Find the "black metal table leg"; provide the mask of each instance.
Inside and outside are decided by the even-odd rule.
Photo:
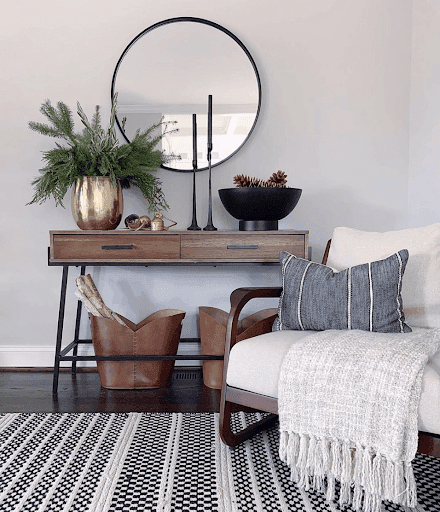
[[[62,281],[61,288],[60,301],[58,322],[57,335],[55,355],[54,367],[53,384],[53,394],[56,395],[58,391],[59,370],[60,364],[60,356],[61,350],[65,308],[66,294],[68,271],[68,265],[63,265]]]
[[[76,342],[79,338],[79,334],[81,318],[82,308],[83,304],[81,300],[78,300],[76,316],[75,328],[74,339]],[[77,367],[76,360],[72,360],[72,366],[71,370],[72,376],[76,376],[76,371]],[[78,351],[78,342],[74,347],[73,352],[73,356],[77,357]],[[85,266],[81,266],[80,276],[85,276]]]

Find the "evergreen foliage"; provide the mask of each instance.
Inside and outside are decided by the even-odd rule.
[[[30,129],[44,135],[60,139],[65,144],[55,143],[56,147],[43,153],[42,159],[45,165],[40,171],[42,175],[31,182],[35,192],[33,198],[28,204],[37,203],[41,204],[52,195],[57,205],[64,206],[62,201],[68,190],[78,179],[87,176],[108,176],[114,184],[123,188],[138,187],[149,203],[149,212],[164,210],[169,208],[163,193],[160,180],[152,174],[163,164],[180,157],[154,149],[165,135],[174,131],[169,125],[175,123],[158,123],[143,131],[137,130],[131,142],[120,146],[116,134],[115,123],[117,108],[117,94],[113,99],[109,125],[106,130],[101,127],[100,108],[98,104],[90,122],[80,104],[77,102],[77,112],[84,127],[81,133],[75,133],[72,113],[68,106],[59,101],[54,107],[48,99],[41,105],[40,112],[49,120],[50,124],[35,122],[29,122]],[[155,131],[163,126],[162,130],[155,135]],[[122,124],[124,130],[125,119]]]

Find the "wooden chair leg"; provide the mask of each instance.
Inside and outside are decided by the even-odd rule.
[[[268,428],[274,424],[278,419],[278,415],[274,414],[270,414],[259,421],[254,423],[237,433],[233,433],[231,424],[232,404],[233,403],[225,401],[221,406],[220,410],[219,427],[220,438],[228,446],[234,447],[240,444],[246,440],[252,437],[259,432]]]

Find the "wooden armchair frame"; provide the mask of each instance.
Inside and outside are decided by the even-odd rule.
[[[231,306],[228,318],[226,335],[223,377],[220,405],[219,432],[221,438],[224,443],[232,447],[237,446],[257,433],[274,424],[278,418],[278,399],[256,393],[232,387],[226,384],[226,378],[230,351],[235,344],[238,332],[238,324],[239,316],[244,306],[251,300],[255,298],[275,298],[280,297],[283,287],[248,287],[235,289],[230,296]],[[249,409],[271,413],[261,420],[236,433],[231,430],[231,414],[237,407],[243,409]],[[420,432],[418,452],[440,458],[440,436]],[[326,264],[330,247],[331,240],[329,240],[321,263]]]
[[[229,446],[236,446],[260,431],[275,423],[277,419],[278,408],[277,399],[269,397],[248,391],[231,387],[226,384],[226,376],[230,351],[236,342],[238,330],[238,319],[241,311],[246,303],[254,298],[271,297],[279,297],[282,291],[282,287],[266,287],[262,288],[240,288],[233,291],[231,295],[231,308],[228,320],[227,327],[224,360],[223,381],[221,393],[220,408],[219,431],[222,441]],[[261,420],[249,426],[238,433],[234,433],[231,428],[231,416],[235,404],[254,409],[272,413]]]
[[[229,446],[236,446],[257,433],[275,423],[278,418],[278,399],[231,387],[226,384],[226,377],[230,351],[235,344],[238,332],[238,320],[243,307],[251,300],[255,298],[275,298],[280,297],[283,287],[249,287],[247,288],[239,288],[233,291],[230,298],[231,304],[227,325],[224,360],[223,381],[221,395],[219,429],[221,440]],[[238,433],[234,433],[231,428],[231,415],[236,405],[271,413],[261,420],[249,426]],[[321,263],[326,264],[330,247],[331,240],[329,240]]]

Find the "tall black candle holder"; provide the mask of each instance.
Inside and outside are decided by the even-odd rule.
[[[212,218],[212,196],[211,177],[212,179],[211,170],[211,154],[213,146],[212,141],[212,95],[208,95],[208,133],[207,152],[209,175],[209,181],[208,185],[209,191],[208,217],[207,225],[202,229],[208,231],[215,231],[218,229],[213,225]]]
[[[188,230],[202,230],[197,224],[196,211],[196,171],[198,167],[197,158],[197,129],[196,114],[193,114],[192,118],[193,136],[193,158],[192,162],[193,170],[193,213],[192,222],[191,226],[186,229]]]

